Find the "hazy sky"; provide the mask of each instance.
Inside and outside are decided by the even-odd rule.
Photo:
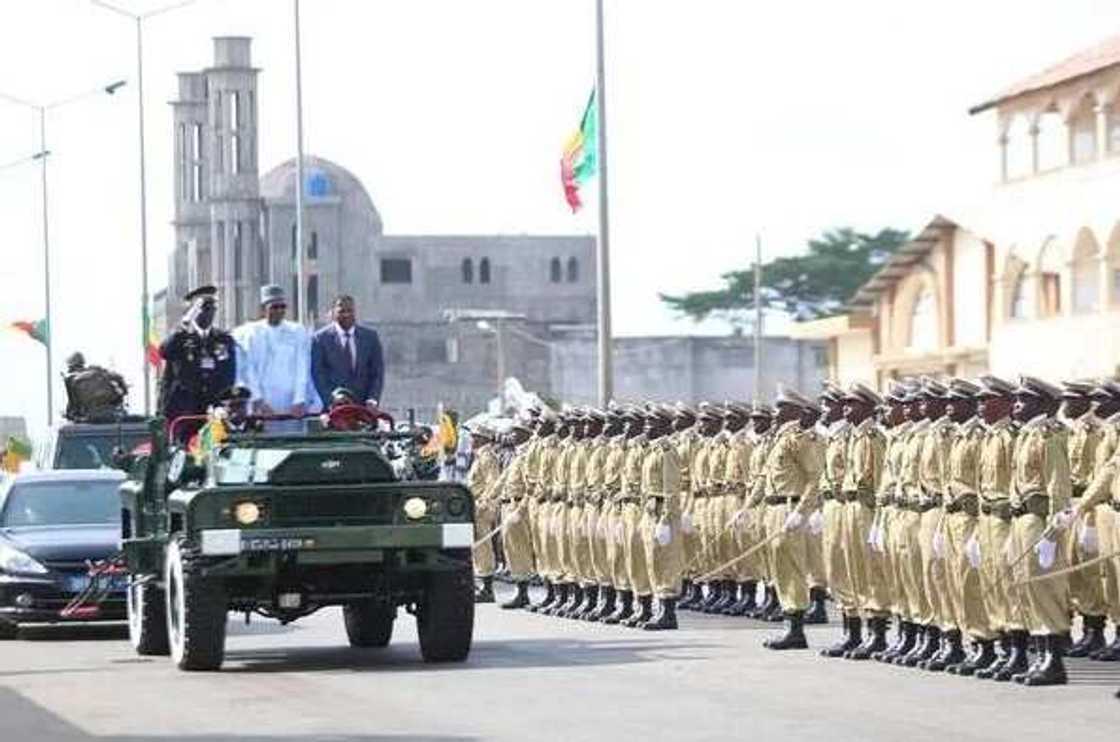
[[[807,238],[832,225],[918,227],[935,212],[981,196],[995,176],[995,127],[990,117],[969,117],[965,109],[1021,78],[1120,29],[1120,3],[1097,0],[951,0],[935,4],[868,0],[762,3],[741,0],[607,0],[608,87],[615,326],[623,335],[666,330],[674,325],[656,293],[714,286],[721,272],[745,264],[759,230],[768,256],[800,250]],[[595,208],[572,217],[563,201],[558,175],[561,145],[577,122],[594,77],[594,0],[303,0],[305,151],[335,160],[357,174],[371,194],[389,233],[585,233],[595,231]],[[130,84],[113,97],[97,96],[51,112],[47,121],[55,365],[76,348],[139,379],[139,177],[134,24],[82,0],[0,0],[0,93],[49,102],[126,77]],[[261,68],[259,101],[262,171],[295,154],[293,19],[289,0],[203,0],[152,20],[145,25],[145,86],[151,286],[163,286],[172,238],[172,132],[168,102],[176,96],[176,72],[210,65],[213,35],[252,35],[254,64]],[[29,164],[0,171],[0,220],[3,224],[0,323],[42,317],[44,304],[40,170]],[[44,353],[15,333],[0,332],[0,412],[42,421]],[[28,110],[0,103],[0,165],[37,149],[37,122]],[[164,4],[158,0],[117,0],[140,12]]]

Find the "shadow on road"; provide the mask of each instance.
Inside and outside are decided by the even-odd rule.
[[[0,740],[15,742],[226,742],[233,740],[240,742],[320,742],[328,739],[332,742],[466,742],[477,738],[466,736],[432,735],[417,734],[403,735],[360,735],[336,734],[327,729],[308,735],[270,735],[246,734],[235,731],[213,734],[188,735],[171,733],[161,734],[158,730],[142,735],[116,735],[108,736],[92,735],[12,690],[0,688]]]
[[[30,641],[93,641],[120,640],[128,638],[128,628],[127,623],[117,623],[24,625],[19,627],[19,639]]]
[[[348,647],[296,647],[274,650],[227,651],[223,673],[344,671],[357,672],[431,672],[435,670],[465,671],[487,669],[515,669],[632,664],[664,660],[665,652],[674,652],[672,660],[691,661],[705,659],[700,650],[708,649],[711,645],[659,643],[627,640],[587,642],[562,638],[501,641],[476,641],[467,662],[435,665],[424,663],[415,644],[404,644],[383,649],[356,650]],[[690,650],[688,654],[678,654],[679,650]]]

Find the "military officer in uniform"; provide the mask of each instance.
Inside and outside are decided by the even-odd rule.
[[[607,623],[617,623],[630,617],[633,610],[633,594],[622,550],[622,510],[623,506],[622,475],[630,439],[638,434],[635,428],[629,425],[629,411],[619,406],[612,406],[608,411],[608,423],[604,433],[609,439],[601,480],[602,511],[599,526],[600,536],[604,541],[607,562],[606,569],[613,587],[613,602],[605,603],[590,619]]]
[[[529,581],[535,567],[528,510],[530,490],[527,474],[531,461],[532,444],[529,442],[532,432],[524,422],[517,422],[512,427],[509,434],[514,453],[509,463],[502,472],[497,488],[499,494],[503,526],[502,542],[510,577],[517,589],[514,597],[502,604],[501,608],[509,610],[523,608],[529,605]]]
[[[94,422],[111,420],[124,414],[124,403],[127,396],[127,385],[122,376],[96,365],[87,366],[83,355],[79,352],[74,352],[67,360],[67,373],[63,376],[68,402],[64,417],[73,422]]]
[[[469,429],[472,444],[473,460],[467,476],[467,485],[475,502],[475,539],[481,539],[494,530],[498,515],[498,492],[495,486],[501,473],[497,455],[494,432],[485,424],[478,424]],[[475,601],[479,603],[491,603],[495,601],[493,590],[493,578],[496,566],[492,538],[487,538],[474,547],[472,554],[475,576],[481,580],[481,588],[476,592]]]
[[[552,607],[559,595],[556,584],[552,580],[553,561],[548,546],[548,535],[552,488],[552,473],[560,441],[556,434],[558,417],[554,411],[546,407],[541,410],[535,433],[533,455],[527,469],[532,498],[529,509],[532,526],[535,561],[537,573],[544,582],[546,593],[540,602],[528,606],[528,611],[537,612]]]
[[[585,411],[586,422],[585,437],[585,459],[583,463],[582,487],[583,509],[576,538],[579,543],[580,557],[584,572],[581,576],[586,599],[572,617],[581,620],[586,620],[598,610],[600,601],[606,599],[609,582],[606,571],[605,545],[599,538],[598,529],[601,512],[602,474],[607,451],[607,441],[604,435],[607,413],[598,409],[590,408]]]
[[[835,385],[829,385],[820,396],[820,403],[824,411],[820,425],[825,431],[825,449],[820,481],[818,485],[823,523],[821,538],[822,559],[828,588],[834,601],[841,612],[844,632],[839,641],[821,650],[820,655],[827,657],[842,657],[862,644],[862,619],[859,612],[859,606],[844,556],[843,541],[844,502],[842,498],[842,489],[852,425],[844,418],[844,391]]]
[[[159,407],[161,416],[170,422],[181,416],[206,414],[208,408],[216,404],[221,393],[233,385],[236,375],[236,346],[231,334],[213,326],[217,305],[217,289],[212,286],[203,286],[192,291],[184,297],[190,308],[176,329],[165,338],[159,352],[166,363],[160,384]],[[193,431],[181,428],[180,433],[188,437]]]
[[[648,450],[648,439],[645,433],[648,413],[642,408],[635,407],[631,409],[629,425],[638,433],[628,442],[622,473],[622,557],[625,562],[631,588],[637,603],[637,609],[631,617],[622,622],[626,627],[637,628],[653,618],[653,590],[642,535],[641,523],[647,494],[642,490],[642,465]]]
[[[649,411],[646,421],[646,452],[641,463],[641,488],[644,499],[641,527],[644,555],[653,595],[658,605],[654,617],[642,624],[641,628],[648,631],[675,630],[678,626],[675,607],[680,595],[684,565],[684,547],[681,535],[680,491],[680,466],[675,445],[670,435],[675,414],[672,408],[664,405],[655,405]]]
[[[743,548],[753,548],[765,539],[765,488],[761,486],[766,474],[766,460],[776,432],[773,425],[774,411],[768,404],[755,401],[750,409],[750,424],[755,440],[748,466],[748,497],[745,503],[745,531]],[[763,584],[763,600],[753,608],[743,614],[748,617],[768,621],[775,616],[781,617],[781,607],[778,598],[773,568],[768,549],[762,548],[756,554],[760,580]],[[812,605],[804,618],[807,624],[816,606]],[[811,590],[811,604],[815,601]],[[824,596],[818,596],[822,602]]]
[[[691,407],[678,402],[675,411],[673,439],[677,448],[677,456],[680,468],[680,506],[685,566],[683,574],[682,597],[677,607],[683,609],[703,600],[702,586],[692,579],[700,575],[701,543],[694,519],[696,495],[692,471],[693,460],[701,442],[697,414]]]

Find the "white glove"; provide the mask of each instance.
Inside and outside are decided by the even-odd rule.
[[[1064,510],[1056,513],[1049,518],[1049,525],[1055,530],[1059,531],[1067,529],[1075,519],[1074,513],[1070,510]]]
[[[1053,566],[1057,553],[1057,542],[1048,539],[1044,539],[1037,544],[1035,549],[1038,557],[1038,562],[1041,569],[1048,570]]]
[[[686,534],[691,534],[695,532],[692,517],[690,513],[684,513],[682,516],[682,531]]]
[[[877,534],[877,538],[875,542],[876,550],[881,553],[886,554],[886,529],[880,525]]]
[[[521,519],[520,507],[515,507],[517,508],[512,509],[507,518],[507,522],[511,525],[518,523]]]
[[[979,569],[981,565],[982,554],[980,544],[975,534],[966,542],[965,548],[965,552],[972,569]]]
[[[616,542],[621,543],[624,537],[624,530],[623,525],[620,521],[615,524],[614,534],[614,538]]]
[[[945,538],[943,532],[939,531],[934,534],[932,541],[932,548],[936,559],[944,559],[944,554]]]
[[[880,525],[875,521],[872,525],[868,536],[866,542],[873,550],[878,551],[878,544],[880,536]]]
[[[824,522],[823,515],[820,509],[816,509],[810,516],[808,520],[808,524],[811,534],[815,536],[820,535],[824,529]]]
[[[1080,531],[1078,543],[1086,554],[1097,554],[1099,551],[1099,542],[1096,528],[1083,523]]]
[[[662,523],[657,526],[654,533],[654,537],[658,544],[662,546],[668,546],[672,541],[672,530],[670,525],[666,523]]]
[[[782,529],[786,532],[790,532],[801,528],[805,520],[804,516],[796,510],[789,513],[786,518]]]
[[[741,526],[745,523],[746,508],[742,508],[735,512],[731,519],[731,523],[736,526]]]

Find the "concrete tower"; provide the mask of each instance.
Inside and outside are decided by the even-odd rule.
[[[207,82],[204,73],[179,73],[178,78],[178,100],[171,102],[173,117],[175,194],[174,213],[175,243],[169,262],[169,281],[167,295],[167,321],[171,327],[182,314],[181,297],[193,287],[210,281],[213,277],[210,267],[211,239],[208,183],[209,173],[209,132],[207,112]]]

